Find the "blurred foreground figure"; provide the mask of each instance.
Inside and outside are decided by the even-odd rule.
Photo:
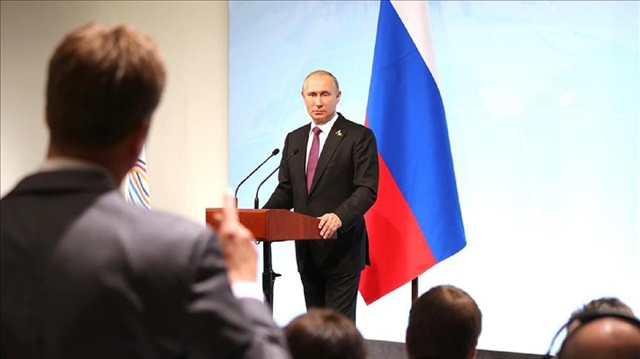
[[[127,203],[117,188],[135,161],[147,136],[153,113],[160,100],[165,82],[165,69],[154,41],[127,26],[107,27],[96,24],[88,24],[68,34],[57,47],[50,61],[46,92],[46,122],[50,134],[47,158],[38,172],[25,178],[0,202],[1,234],[1,357],[6,359],[143,358],[289,358],[283,334],[274,324],[256,282],[256,254],[251,233],[238,222],[232,198],[227,196],[218,235],[203,226],[171,215],[145,210]]]
[[[556,338],[566,329],[566,336],[556,356],[559,359],[640,359],[640,322],[628,305],[614,297],[605,297],[590,301],[578,310],[574,311],[565,325],[558,331],[553,339],[545,358],[551,358],[551,354]]]

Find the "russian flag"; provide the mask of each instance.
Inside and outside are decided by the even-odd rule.
[[[426,2],[381,0],[367,110],[367,124],[376,135],[379,150],[380,178],[377,201],[365,216],[369,235],[371,265],[363,270],[359,289],[366,303],[371,303],[417,277],[431,267],[458,252],[466,245],[443,102],[436,82],[428,64],[434,63],[430,42],[427,6]]]

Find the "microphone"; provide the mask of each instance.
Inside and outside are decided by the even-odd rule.
[[[269,157],[268,157],[261,163],[239,183],[235,190],[235,192],[234,196],[236,199],[236,204],[237,202],[237,194],[240,187],[245,181],[249,178],[271,158],[279,153],[281,151],[277,148],[272,151],[272,152]]]
[[[257,188],[255,197],[254,202],[254,207],[255,209],[259,209],[259,199],[258,194],[261,187],[269,178],[285,164],[293,157],[299,152],[299,149],[294,149],[289,155],[282,160],[280,165],[273,170],[259,185]]]

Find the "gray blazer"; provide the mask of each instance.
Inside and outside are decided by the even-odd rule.
[[[256,299],[235,299],[227,278],[220,245],[214,233],[202,226],[174,216],[138,208],[125,202],[116,185],[107,175],[99,171],[58,171],[39,173],[25,178],[0,202],[1,314],[1,359],[108,358],[289,358],[283,333],[274,323],[267,307]]]

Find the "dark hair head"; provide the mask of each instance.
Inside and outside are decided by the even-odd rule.
[[[449,285],[441,285],[431,289],[416,300],[411,309],[406,336],[406,347],[410,358],[433,358],[468,359],[477,346],[478,340],[482,327],[482,314],[476,303],[468,293],[456,287]]]
[[[96,23],[89,23],[68,34],[57,47],[49,63],[46,97],[47,106],[46,111],[52,144],[56,146],[108,146],[116,143],[141,122],[148,121],[159,102],[165,83],[165,69],[156,45],[151,39],[125,25],[110,28]]]
[[[284,329],[291,353],[294,359],[366,359],[366,349],[363,337],[350,319],[334,310],[326,308],[312,308],[305,314],[299,316],[289,323]]]

